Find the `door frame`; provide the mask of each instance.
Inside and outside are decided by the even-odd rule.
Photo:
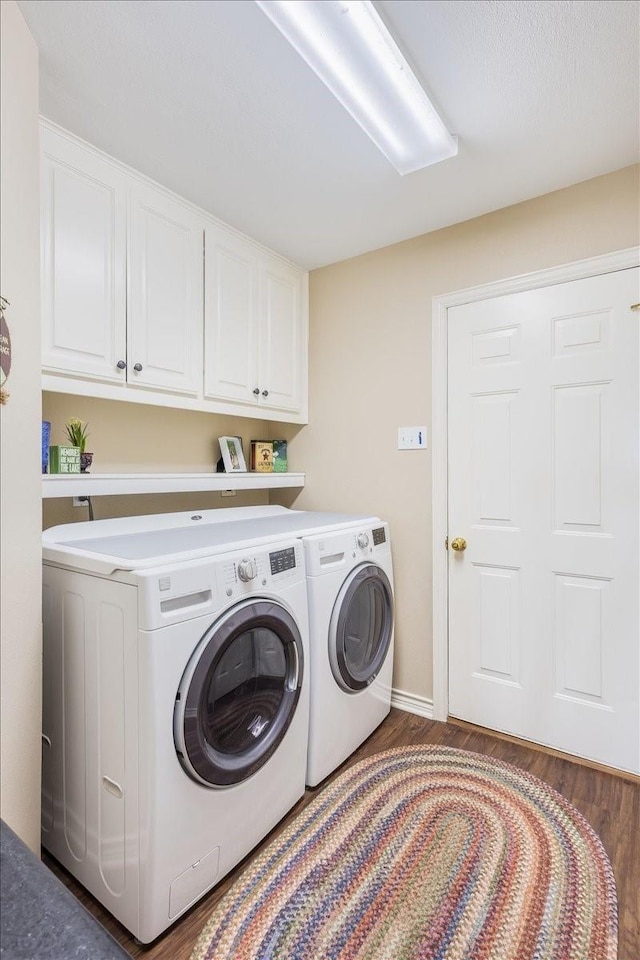
[[[618,271],[640,266],[640,248],[633,247],[611,253],[473,287],[467,288],[433,298],[432,303],[432,540],[433,604],[432,626],[433,650],[433,719],[445,721],[448,716],[448,552],[445,546],[448,528],[448,309],[468,303]]]

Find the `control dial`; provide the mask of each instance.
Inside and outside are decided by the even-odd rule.
[[[359,533],[357,536],[357,543],[358,547],[362,549],[366,548],[369,544],[369,538],[368,534],[364,533]]]
[[[244,582],[249,582],[257,577],[257,567],[254,561],[249,559],[243,559],[238,563],[237,570],[239,579]]]

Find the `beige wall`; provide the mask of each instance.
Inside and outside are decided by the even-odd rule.
[[[281,431],[277,425],[258,420],[209,414],[140,404],[45,392],[43,396],[43,418],[51,422],[51,444],[65,443],[65,422],[72,417],[78,417],[89,424],[87,449],[95,453],[91,473],[215,472],[219,451],[218,436],[242,436],[245,455],[250,451],[250,439],[270,439]],[[117,496],[93,498],[94,519],[176,511],[268,503],[268,492],[237,492],[236,497],[223,497],[220,492],[142,496]],[[62,523],[88,520],[87,508],[74,508],[70,498],[43,501],[43,528]]]
[[[12,341],[12,366],[6,388],[11,396],[1,410],[0,446],[2,477],[0,489],[1,536],[0,743],[0,815],[35,852],[40,849],[41,683],[40,425],[41,417],[40,371],[39,263],[38,51],[14,0],[4,0],[0,5],[1,68],[0,93],[1,104],[0,293],[11,302],[6,314]]]
[[[431,440],[431,313],[433,296],[636,245],[640,242],[638,167],[631,167],[525,203],[313,272],[310,285],[310,425],[289,433],[291,456],[307,473],[307,486],[299,496],[271,494],[273,500],[301,507],[377,513],[391,524],[397,606],[394,687],[428,700],[432,697]],[[424,424],[428,425],[428,451],[397,451],[397,427]]]

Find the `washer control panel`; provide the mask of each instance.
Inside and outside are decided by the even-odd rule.
[[[304,580],[305,574],[301,544],[297,543],[277,549],[263,549],[245,553],[231,557],[221,565],[225,597],[233,597],[239,588],[242,595],[259,590],[271,583],[288,583],[294,580]]]
[[[295,547],[289,547],[269,553],[270,567],[272,576],[296,568]]]
[[[298,539],[254,546],[202,559],[168,564],[134,573],[138,590],[139,628],[148,630],[213,614],[229,601],[258,595],[266,589],[270,592],[287,589],[299,583],[307,587],[303,545]]]

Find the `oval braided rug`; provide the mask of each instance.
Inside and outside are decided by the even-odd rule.
[[[491,758],[447,747],[427,746],[388,751],[355,764],[322,791],[252,863],[218,904],[193,950],[193,960],[446,960],[616,960],[617,916],[615,885],[610,863],[598,837],[580,813],[549,785],[509,764]]]

